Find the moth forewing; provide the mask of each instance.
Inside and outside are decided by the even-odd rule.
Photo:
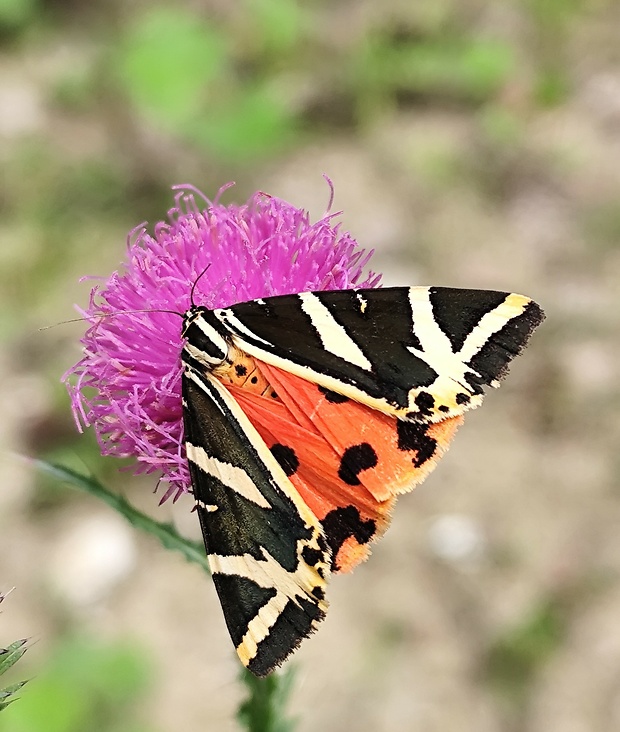
[[[320,523],[308,508],[253,426],[225,387],[207,372],[201,373],[187,364],[183,379],[186,449],[192,482],[209,562],[228,628],[242,663],[258,675],[265,675],[283,661],[316,626],[326,613],[325,588],[329,574],[330,556]]]
[[[481,403],[484,386],[497,386],[509,363],[524,347],[531,333],[544,317],[539,307],[528,298],[512,293],[432,287],[414,287],[305,293],[268,298],[214,311],[214,315],[230,333],[231,338],[237,348],[264,362],[392,416],[405,420],[436,421],[459,415]]]

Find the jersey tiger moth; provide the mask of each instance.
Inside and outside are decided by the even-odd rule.
[[[484,386],[497,387],[511,360],[521,351],[544,316],[538,305],[524,296],[502,292],[431,287],[327,291],[270,297],[215,310],[195,306],[186,313],[183,328],[183,402],[186,448],[195,500],[213,578],[233,643],[243,664],[258,677],[270,673],[313,631],[326,612],[325,587],[331,572],[349,571],[368,556],[370,542],[385,532],[395,498],[423,480],[448,446],[466,411],[481,404]]]

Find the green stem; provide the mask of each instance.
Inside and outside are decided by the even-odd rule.
[[[240,705],[237,716],[241,725],[250,732],[292,732],[295,726],[294,721],[286,718],[285,708],[292,689],[294,673],[290,668],[284,672],[277,671],[264,678],[258,678],[245,669],[242,672],[241,679],[248,691],[249,697]]]
[[[65,467],[39,460],[31,460],[32,464],[43,472],[56,478],[63,482],[92,495],[103,501],[122,515],[135,527],[157,538],[164,547],[182,553],[188,561],[199,564],[206,572],[210,573],[208,563],[202,543],[191,541],[181,536],[172,524],[156,521],[132,506],[124,497],[109,490],[92,477],[83,475]]]

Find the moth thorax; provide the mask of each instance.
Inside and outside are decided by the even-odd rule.
[[[226,362],[213,369],[213,374],[219,378],[222,382],[240,387],[253,393],[274,398],[275,392],[263,374],[254,358],[236,347],[231,345]]]
[[[186,314],[182,335],[186,339],[185,350],[193,359],[212,369],[226,362],[229,357],[229,350],[233,347],[222,333],[218,323],[214,320],[210,311],[200,308]]]

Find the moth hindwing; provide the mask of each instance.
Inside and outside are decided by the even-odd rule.
[[[252,301],[217,310],[194,308],[185,315],[183,391],[187,456],[207,552],[229,631],[242,661],[252,672],[263,676],[284,660],[315,627],[325,614],[324,590],[329,570],[331,545],[334,570],[351,568],[368,554],[363,545],[385,529],[393,499],[426,476],[449,442],[464,413],[481,402],[484,386],[496,386],[544,316],[538,305],[522,295],[490,291],[419,287],[301,293]],[[337,427],[367,422],[384,434],[384,456],[390,454],[405,467],[381,473],[382,456],[368,443],[347,447],[347,436],[337,434]],[[311,437],[326,456],[324,460],[307,449],[298,451],[309,461],[295,476],[299,461],[293,447],[273,439],[277,420],[306,444]],[[362,412],[343,405],[341,414],[318,407],[324,392],[332,403],[352,400]],[[266,375],[295,391],[292,401],[280,401]],[[294,381],[277,379],[278,372],[319,386],[305,393],[306,407],[302,407],[301,390]],[[313,412],[332,415],[333,423],[312,421]],[[328,466],[334,447],[341,465],[335,472]],[[239,398],[262,424],[253,423],[232,393]],[[247,391],[235,392],[237,376]],[[384,414],[383,421],[369,418],[378,412]],[[240,397],[254,391],[253,402]]]

